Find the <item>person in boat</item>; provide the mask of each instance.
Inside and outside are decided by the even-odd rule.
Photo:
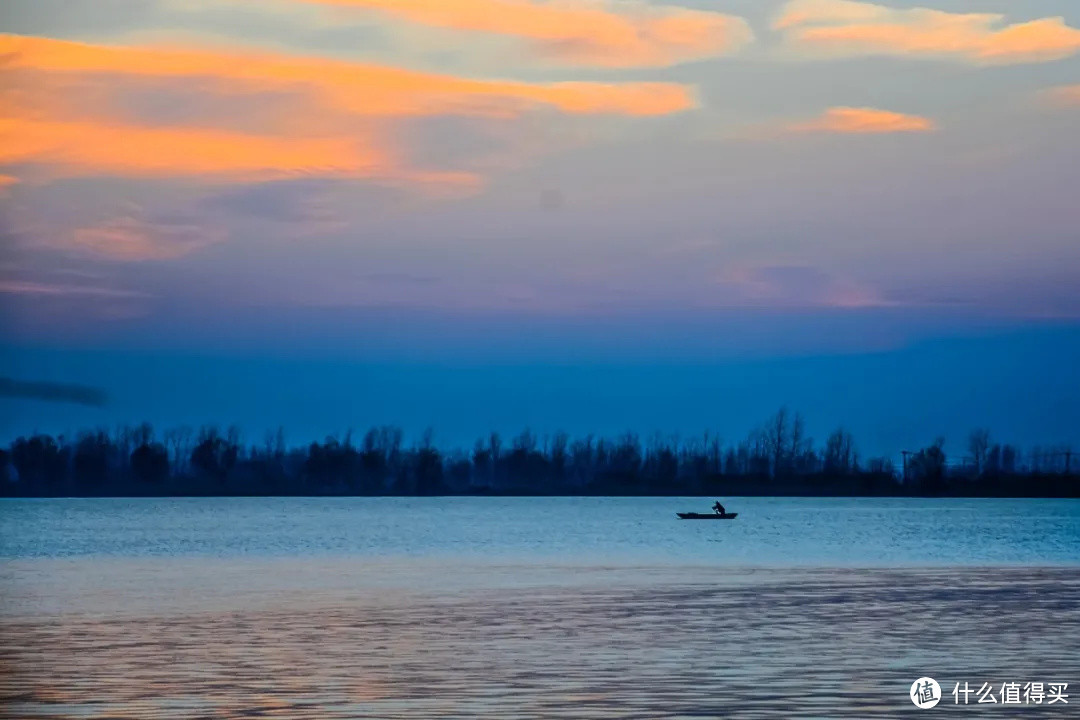
[[[716,501],[712,508],[718,514],[723,515],[727,513],[723,505],[718,501]]]

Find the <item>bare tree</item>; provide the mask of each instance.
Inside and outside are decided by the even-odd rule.
[[[164,441],[171,451],[173,472],[177,474],[183,474],[187,469],[188,460],[190,456],[191,440],[194,431],[186,425],[168,430],[164,434]]]
[[[857,462],[853,436],[841,426],[833,432],[827,439],[823,457],[824,469],[828,473],[848,474],[854,470]]]
[[[974,465],[975,474],[980,477],[986,469],[987,457],[990,447],[990,434],[988,430],[984,429],[976,429],[970,434],[968,446]]]
[[[774,477],[778,476],[784,467],[788,447],[787,442],[789,431],[787,408],[782,406],[766,424],[760,434],[760,439],[764,449],[771,461],[771,472]]]
[[[137,447],[150,444],[154,434],[152,424],[144,422],[134,428],[131,435],[133,443]]]

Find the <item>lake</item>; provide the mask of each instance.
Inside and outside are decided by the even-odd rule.
[[[15,717],[289,717],[333,718],[490,717],[860,717],[910,714],[909,685],[921,675],[936,677],[951,707],[954,683],[1066,682],[1080,689],[1080,500],[724,498],[736,521],[679,521],[675,511],[707,509],[713,499],[693,498],[245,498],[0,500],[0,715]],[[1051,718],[1080,704],[1078,698],[1030,709]],[[965,709],[1005,718],[1010,709],[984,704]]]

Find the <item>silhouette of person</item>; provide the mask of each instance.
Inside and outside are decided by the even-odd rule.
[[[718,501],[712,506],[716,513],[722,515],[727,513],[723,505]]]

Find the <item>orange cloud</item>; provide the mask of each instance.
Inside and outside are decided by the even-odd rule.
[[[934,123],[927,118],[871,108],[835,107],[827,110],[822,116],[810,121],[789,126],[789,130],[800,132],[823,132],[847,134],[881,134],[911,132],[929,132],[935,129]]]
[[[329,107],[369,117],[396,116],[468,115],[505,117],[520,115],[527,107],[547,105],[566,113],[644,116],[669,114],[693,108],[696,100],[687,86],[667,83],[616,83],[570,82],[543,84],[493,80],[478,80],[320,58],[264,53],[223,53],[197,49],[93,45],[35,37],[0,35],[0,63],[6,69],[28,69],[58,72],[103,73],[161,78],[207,78],[238,83],[247,91],[309,91]]]
[[[389,159],[380,151],[353,138],[289,139],[263,137],[215,130],[176,128],[153,128],[98,122],[60,122],[34,119],[2,118],[0,122],[0,164],[41,163],[62,168],[66,175],[113,174],[138,177],[217,176],[232,180],[264,180],[309,174],[337,177],[373,177],[391,169]]]
[[[591,0],[561,0],[553,2],[538,2],[533,0],[340,0],[300,0],[319,5],[372,10],[416,24],[520,38],[530,42],[545,56],[562,63],[609,67],[667,66],[735,52],[754,38],[746,20],[735,16],[675,7],[658,7],[636,2],[607,3]]]
[[[663,83],[598,83],[576,82],[546,84],[468,79],[343,61],[265,53],[226,53],[186,48],[103,46],[32,37],[0,35],[0,68],[11,80],[21,73],[21,88],[7,93],[0,109],[0,165],[44,164],[60,175],[112,174],[133,177],[197,176],[228,181],[255,181],[302,176],[364,178],[378,181],[473,187],[480,181],[473,174],[410,169],[395,144],[387,119],[447,115],[511,118],[543,106],[571,114],[659,115],[684,110],[695,104],[686,86]],[[186,105],[211,104],[226,96],[280,96],[272,114],[241,106],[221,120],[243,129],[197,126],[165,119],[151,123],[132,118],[123,98],[123,78],[139,80],[141,90],[215,91]],[[83,88],[90,84],[89,103],[72,100],[65,88]]]
[[[1052,61],[1068,57],[1080,51],[1080,30],[1067,26],[1062,17],[1049,17],[1011,25],[1005,25],[1005,16],[1000,14],[952,13],[923,8],[900,9],[850,0],[794,0],[785,5],[772,27],[785,32],[785,42],[797,52],[835,57],[873,55],[949,58],[980,64],[1008,64]]]

